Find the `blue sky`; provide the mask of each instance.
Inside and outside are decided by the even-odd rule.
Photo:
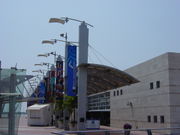
[[[59,54],[64,55],[64,43],[59,43],[53,46],[49,45],[42,45],[41,40],[56,38],[63,39],[58,35],[67,31],[69,40],[76,41],[78,40],[78,29],[79,23],[70,21],[66,25],[48,23],[49,18],[54,17],[69,17],[83,20],[95,26],[93,28],[89,28],[89,44],[109,60],[117,69],[124,70],[130,67],[167,52],[180,52],[180,0],[13,0],[1,0],[0,3],[0,58],[3,68],[9,68],[17,64],[17,67],[27,69],[28,74],[32,74],[32,70],[40,69],[42,67],[35,67],[34,64],[44,62],[48,62],[53,63],[53,56],[47,58],[37,57],[38,54],[55,51]],[[99,55],[100,62],[97,58],[92,49],[89,49],[90,62],[113,66],[108,62],[106,61]]]

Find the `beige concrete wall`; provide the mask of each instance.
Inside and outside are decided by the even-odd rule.
[[[140,80],[140,82],[132,85],[119,88],[111,91],[110,101],[111,107],[111,126],[114,127],[123,128],[123,125],[127,122],[132,124],[134,128],[159,128],[176,126],[180,126],[180,54],[176,53],[167,53],[157,57],[135,66],[124,71],[130,74],[136,78]],[[117,92],[117,90],[123,90],[123,94],[118,96],[114,96],[114,91]],[[163,123],[160,122],[160,116],[164,116],[165,122]],[[156,81],[160,81],[160,88],[156,88]],[[154,85],[154,89],[150,90],[150,84],[152,81]],[[151,122],[147,122],[147,116],[151,116]],[[155,116],[157,116],[157,123],[154,123],[153,118]],[[131,102],[132,106],[128,105],[129,102]]]
[[[170,93],[169,91],[170,97],[170,115],[171,123],[170,121],[171,127],[180,127],[180,54],[178,53],[171,53],[173,54],[169,55],[169,75],[170,89]],[[173,130],[172,133],[179,133],[180,131],[178,130]]]

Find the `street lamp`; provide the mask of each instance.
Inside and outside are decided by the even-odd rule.
[[[42,64],[33,64],[36,66],[42,66]]]
[[[78,129],[80,130],[84,130],[85,128],[86,117],[87,107],[87,69],[83,67],[80,66],[78,69],[78,123]],[[51,23],[59,23],[64,24],[68,22],[70,20],[74,21],[79,22],[81,23],[79,27],[79,43],[78,41],[79,47],[79,65],[83,64],[88,63],[88,38],[89,30],[87,27],[87,25],[93,27],[92,25],[85,22],[86,21],[82,21],[75,19],[66,17],[62,17],[60,18],[52,18],[48,21]],[[66,50],[64,51],[67,52]],[[65,54],[66,57],[66,53]]]
[[[54,63],[56,63],[56,56],[57,56],[56,52],[49,52],[51,53],[39,54],[36,56],[41,57],[47,57],[51,55],[55,56],[54,57]],[[48,44],[50,41],[48,43],[48,40],[46,40]],[[43,41],[42,42],[43,44]]]
[[[53,42],[52,46],[55,42],[56,43],[58,42],[56,41],[65,42],[65,73],[64,82],[64,86],[65,90],[64,95],[66,95],[67,82],[66,84],[67,71],[66,68],[67,70],[67,50],[69,41],[68,43],[67,40],[67,32],[64,36],[64,34],[60,34],[61,37],[65,38],[65,40],[51,39],[53,40],[44,40],[42,41],[43,45],[44,43],[48,43],[46,44]],[[68,122],[67,124],[68,118],[67,114],[68,114],[66,109],[64,109],[64,128],[65,130],[68,129]],[[57,20],[55,19],[53,20],[57,22]],[[60,23],[62,22],[60,21],[59,21]]]
[[[49,70],[49,66],[54,64],[48,63],[43,63],[45,62],[38,64],[33,64],[36,66],[47,66],[47,70]]]
[[[52,41],[47,40],[43,40],[42,43],[43,44],[48,44],[46,43],[50,44],[54,44],[54,42]]]
[[[50,18],[49,23],[59,23],[64,24],[68,22],[70,20],[82,23],[83,22],[85,22],[77,19],[75,19],[66,17],[62,17],[60,18]],[[86,23],[85,24],[92,27],[93,27],[93,25]]]
[[[42,73],[44,77],[44,71],[40,69],[38,70],[33,70],[32,72]]]
[[[50,55],[46,54],[39,54],[36,56],[41,57],[41,56],[44,57],[48,57]]]
[[[66,40],[52,39],[50,40],[44,40],[43,39],[42,44],[50,44],[54,45],[54,44],[58,42],[56,41],[65,42],[67,44],[68,43],[73,45],[76,44],[80,43],[79,42],[71,41],[67,41],[67,39]],[[60,34],[61,38],[62,36],[63,38],[62,34]],[[65,38],[66,38],[68,37],[64,37]],[[77,46],[79,45],[75,45]]]

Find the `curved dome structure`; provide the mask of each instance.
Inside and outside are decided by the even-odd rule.
[[[79,65],[79,67],[83,67],[87,68],[87,93],[88,95],[97,93],[121,87],[127,85],[128,85],[139,82],[137,79],[126,73],[122,71],[115,68],[103,65],[96,64],[92,64],[88,63],[87,64],[83,64]]]

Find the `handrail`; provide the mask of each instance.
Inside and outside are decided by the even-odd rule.
[[[95,133],[104,132],[104,135],[108,135],[110,133],[114,133],[118,132],[119,133],[123,133],[127,131],[146,131],[147,133],[147,135],[152,135],[152,130],[169,130],[176,129],[180,129],[180,127],[174,127],[170,128],[148,128],[134,129],[128,129],[114,130],[90,130],[76,131],[69,131],[55,132],[51,132],[52,134],[61,135],[72,134],[76,134],[91,133]]]

